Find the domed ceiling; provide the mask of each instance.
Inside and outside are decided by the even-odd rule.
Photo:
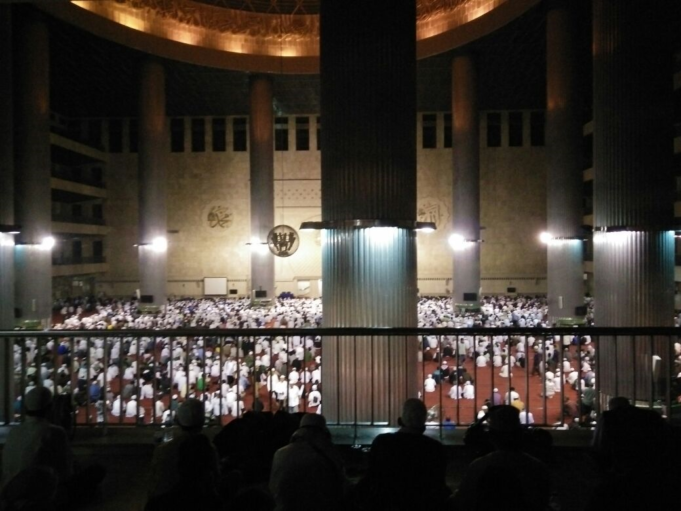
[[[63,20],[94,32],[101,36],[143,51],[182,61],[234,70],[295,73],[318,73],[320,0],[144,0],[82,1],[42,3],[40,8]],[[503,26],[537,4],[541,0],[417,0],[417,53],[419,58],[439,54],[479,38]]]

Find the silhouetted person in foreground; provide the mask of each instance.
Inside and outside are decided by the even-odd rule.
[[[27,393],[23,403],[26,417],[23,423],[11,429],[3,451],[3,477],[4,497],[15,500],[25,498],[30,500],[41,494],[45,504],[51,500],[57,509],[75,509],[93,499],[106,472],[102,466],[95,465],[81,471],[75,468],[72,450],[64,428],[51,423],[48,419],[52,413],[53,399],[51,391],[45,387],[36,387]],[[54,487],[54,493],[45,492],[45,487]]]
[[[175,419],[179,429],[171,441],[158,445],[154,452],[151,465],[151,476],[149,492],[150,498],[166,494],[185,484],[183,476],[180,472],[180,466],[179,462],[182,452],[182,445],[189,441],[193,445],[201,445],[193,437],[201,435],[205,418],[204,405],[202,401],[195,399],[187,399],[178,408]],[[200,459],[194,459],[196,463],[200,462],[203,466],[201,470],[215,480],[219,477],[218,457],[217,452],[209,441],[207,447],[200,450]]]
[[[413,398],[405,401],[398,423],[401,427],[397,432],[379,435],[374,440],[371,447],[367,474],[357,485],[357,497],[362,509],[370,510],[379,509],[402,510],[437,509],[444,505],[451,493],[445,482],[447,459],[441,442],[423,435],[426,429],[427,410],[423,401]]]
[[[204,462],[214,456],[214,449],[207,437],[203,435],[190,435],[179,445],[179,452],[177,469],[181,482],[170,491],[150,499],[146,506],[144,511],[183,511],[189,509],[204,509],[214,511],[220,511],[224,508],[224,504],[217,492],[218,475],[210,464]]]
[[[348,484],[346,479],[342,460],[331,440],[324,416],[315,414],[305,414],[300,422],[300,426],[292,436],[289,444],[276,452],[273,460],[269,486],[275,501],[277,511],[311,511],[315,510],[338,511],[347,509],[346,498]]]
[[[524,433],[520,422],[518,409],[507,404],[490,408],[488,419],[489,423],[488,436],[494,450],[472,462],[468,469],[460,486],[454,497],[455,509],[469,511],[545,511],[549,504],[551,491],[548,465],[522,451]]]
[[[597,424],[593,443],[594,453],[602,471],[602,480],[595,490],[587,510],[616,509],[659,509],[670,508],[669,495],[678,484],[679,470],[674,461],[674,452],[670,426],[655,410],[635,407],[625,398],[617,397],[610,400],[608,411],[603,412]]]

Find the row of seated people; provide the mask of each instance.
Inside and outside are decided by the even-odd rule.
[[[546,430],[522,428],[517,408],[507,405],[492,406],[467,432],[465,442],[475,459],[463,473],[458,489],[447,486],[448,453],[440,442],[426,435],[427,409],[422,401],[410,398],[404,403],[397,432],[381,434],[371,444],[364,471],[357,478],[348,477],[344,455],[333,443],[323,415],[252,411],[224,427],[211,442],[204,430],[204,404],[198,400],[188,399],[177,409],[175,433],[155,448],[150,468],[148,511],[181,509],[248,510],[417,510],[421,509],[546,511],[560,508],[551,484],[551,437]],[[616,397],[602,417],[595,434],[593,456],[603,470],[586,511],[614,508],[633,509],[646,503],[654,509],[665,509],[678,471],[675,446],[668,424],[655,411],[633,407],[626,399]],[[75,470],[72,453],[63,430],[47,421],[53,395],[43,387],[36,387],[25,399],[27,421],[11,430],[3,454],[3,488],[0,501],[8,509],[73,509],[84,502],[83,487],[95,488],[104,475],[99,469]]]

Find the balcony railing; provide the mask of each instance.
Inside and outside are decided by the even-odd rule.
[[[53,213],[51,217],[53,222],[57,222],[72,223],[90,225],[98,225],[102,226],[105,225],[105,220],[101,218],[73,215],[61,213],[57,214]]]
[[[106,186],[102,177],[86,171],[76,168],[69,168],[53,165],[51,171],[52,178],[53,177],[68,181],[100,188],[105,188]]]
[[[103,256],[77,257],[61,257],[57,256],[52,258],[52,264],[57,266],[66,265],[93,264],[99,264],[106,263],[106,258]]]
[[[675,328],[448,329],[360,328],[328,329],[248,329],[108,330],[95,324],[100,330],[74,331],[0,331],[0,339],[13,343],[15,355],[11,378],[4,379],[5,403],[17,405],[7,412],[17,420],[24,418],[18,400],[32,385],[46,385],[75,403],[74,422],[77,426],[159,427],[170,421],[178,403],[190,396],[207,401],[206,416],[212,424],[223,425],[253,407],[256,398],[265,411],[317,412],[315,384],[321,392],[322,409],[332,427],[349,429],[356,435],[393,425],[395,420],[333,419],[342,416],[339,406],[358,410],[358,388],[374,402],[392,399],[397,392],[422,396],[429,410],[429,428],[443,439],[450,428],[471,425],[486,405],[510,400],[533,415],[533,426],[562,428],[590,427],[611,396],[624,395],[637,405],[652,408],[676,422],[681,418],[678,358],[673,347],[680,331]],[[410,367],[382,367],[381,350],[414,349]],[[365,358],[349,365],[319,368],[324,358],[337,361],[342,356],[356,356],[358,343],[372,346]],[[389,385],[391,373],[409,374],[414,388],[398,389]],[[343,383],[335,388],[324,387],[330,375]]]

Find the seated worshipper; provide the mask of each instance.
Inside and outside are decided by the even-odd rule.
[[[512,510],[545,511],[549,503],[551,491],[549,470],[547,465],[522,451],[523,433],[517,408],[509,405],[491,407],[488,418],[489,422],[488,436],[494,448],[492,452],[477,459],[470,464],[458,490],[454,495],[455,510]],[[510,491],[489,491],[496,485],[502,483]]]
[[[149,499],[144,511],[162,511],[180,509],[203,509],[220,511],[224,505],[216,490],[217,474],[212,463],[204,463],[215,455],[215,449],[208,438],[201,434],[187,436],[184,442],[179,446],[176,470],[180,479],[181,483],[168,492]]]
[[[289,444],[276,451],[272,465],[269,486],[275,501],[277,511],[334,510],[340,511],[348,508],[345,500],[348,481],[345,476],[342,459],[335,449],[324,416],[315,414],[305,414],[300,422],[300,426],[292,436]]]
[[[435,392],[437,383],[435,379],[432,376],[432,374],[428,374],[427,377],[424,382],[424,390],[429,393],[431,392]]]
[[[406,400],[403,406],[402,414],[398,421],[400,428],[397,432],[382,434],[376,437],[371,446],[367,472],[357,485],[357,497],[362,509],[388,509],[393,511],[422,509],[426,507],[436,509],[444,506],[451,492],[445,481],[447,458],[441,442],[423,435],[426,429],[427,410],[425,404],[417,399],[411,398]]]
[[[24,422],[10,429],[3,452],[2,461],[3,485],[13,484],[12,480],[21,473],[37,467],[47,468],[55,475],[57,484],[57,508],[70,509],[91,499],[105,475],[104,469],[99,466],[90,467],[86,470],[75,471],[72,451],[65,430],[61,427],[50,423],[47,418],[52,411],[53,401],[52,393],[46,387],[35,387],[25,395],[23,402],[26,418]]]
[[[178,468],[181,446],[194,436],[201,435],[205,417],[205,407],[202,401],[195,399],[188,399],[179,406],[175,415],[175,421],[180,429],[179,435],[176,433],[170,441],[159,445],[155,448],[151,464],[150,498],[168,493],[183,483]],[[207,471],[217,476],[219,472],[217,451],[213,448],[205,452],[201,460]]]

